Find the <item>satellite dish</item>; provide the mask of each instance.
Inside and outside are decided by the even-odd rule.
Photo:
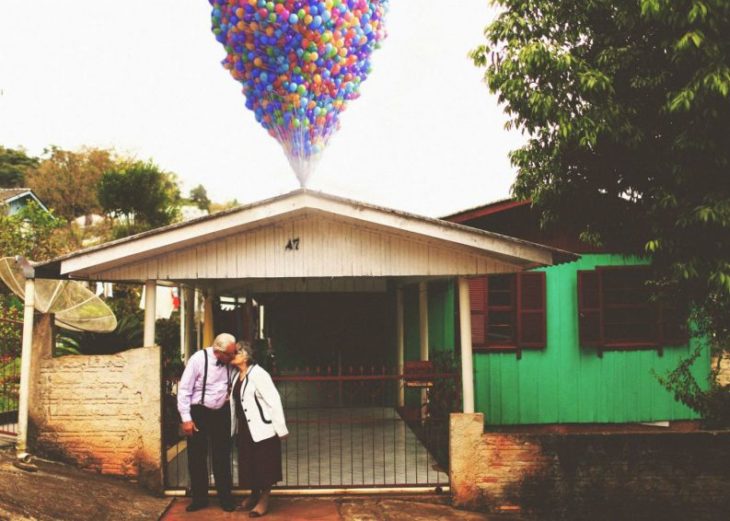
[[[101,333],[110,332],[116,329],[117,321],[113,312],[100,298],[78,281],[43,279],[35,279],[35,292],[34,305],[35,309],[42,313],[54,313],[57,326],[74,331],[84,331]],[[0,259],[0,279],[21,299],[25,299],[25,285],[26,279],[20,266],[14,257],[5,257]]]

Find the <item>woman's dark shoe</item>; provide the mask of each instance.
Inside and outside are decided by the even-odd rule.
[[[251,494],[242,504],[241,506],[243,510],[248,511],[252,510],[257,504],[259,500],[259,495],[257,494]]]
[[[188,512],[194,512],[202,509],[207,507],[209,502],[205,501],[192,501],[186,508],[187,513]]]
[[[256,518],[264,516],[266,513],[265,511],[260,513],[255,510],[253,510],[249,512],[249,517],[254,518]]]

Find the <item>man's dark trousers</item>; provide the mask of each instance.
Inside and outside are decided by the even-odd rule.
[[[198,430],[188,437],[188,464],[193,502],[206,502],[208,497],[208,467],[207,462],[208,444],[210,440],[212,455],[212,464],[216,487],[220,502],[232,501],[231,454],[231,446],[230,409],[227,401],[221,409],[211,409],[199,404],[191,406],[191,417]]]

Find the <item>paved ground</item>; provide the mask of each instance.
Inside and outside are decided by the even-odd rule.
[[[483,521],[495,518],[483,514],[461,511],[453,508],[446,504],[447,498],[416,497],[344,498],[334,497],[307,498],[274,497],[271,502],[269,512],[264,519],[271,521],[304,521],[308,520],[329,521]],[[194,513],[186,513],[185,508],[191,500],[184,498],[176,499],[163,517],[161,521],[192,521],[241,520],[246,512],[240,511],[229,513],[222,511],[215,500],[207,508]],[[512,517],[506,518],[500,514],[499,521],[518,521]]]
[[[14,467],[14,451],[0,450],[0,520],[25,521],[142,521],[157,520],[170,504],[170,499],[154,497],[146,493],[137,485],[121,480],[83,471],[67,465],[37,460],[37,471],[33,473]]]
[[[382,486],[409,485],[448,485],[448,475],[440,470],[434,459],[413,432],[392,408],[363,407],[355,409],[328,409],[320,408],[287,410],[287,424],[291,435],[282,445],[283,481],[278,485],[294,487],[321,486],[328,487],[370,485]],[[188,485],[187,452],[184,440],[168,451],[167,479],[169,487],[185,489]],[[237,485],[237,458],[234,447],[232,458],[234,486]]]
[[[190,500],[186,498],[171,499],[151,496],[137,485],[118,479],[80,470],[72,466],[36,459],[37,472],[30,472],[14,467],[14,453],[10,445],[0,449],[0,521],[162,521],[239,520],[247,518],[245,512],[239,511],[228,513],[222,511],[214,498],[208,508],[195,513],[184,512]],[[273,497],[266,520],[377,521],[475,521],[495,519],[486,515],[453,509],[448,504],[449,496],[393,496],[389,497],[356,497],[352,498],[332,497]],[[500,515],[498,521],[517,521],[517,519]]]

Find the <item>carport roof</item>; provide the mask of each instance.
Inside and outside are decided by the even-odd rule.
[[[149,257],[168,253],[281,220],[295,217],[300,214],[323,215],[363,225],[369,225],[425,240],[437,241],[491,256],[524,269],[568,262],[579,258],[576,254],[523,240],[446,221],[417,215],[306,189],[300,189],[289,193],[181,223],[177,223],[67,254],[45,262],[33,263],[37,277],[62,278],[80,276]]]

